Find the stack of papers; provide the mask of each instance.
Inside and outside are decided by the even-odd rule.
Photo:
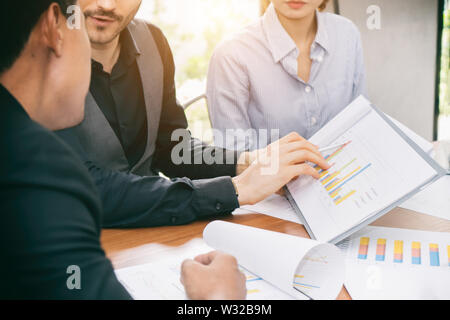
[[[446,175],[427,187],[412,198],[401,204],[400,207],[436,217],[443,219],[450,220],[450,176]]]

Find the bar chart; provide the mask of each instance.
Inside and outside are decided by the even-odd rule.
[[[334,203],[335,205],[339,205],[357,194],[358,190],[351,187],[346,190],[344,188],[347,184],[355,179],[372,166],[372,163],[362,164],[364,165],[359,164],[358,158],[346,159],[346,157],[339,157],[352,142],[349,141],[335,151],[323,157],[330,163],[331,168],[327,170],[320,169],[320,167],[316,166],[315,167],[320,176],[320,182],[323,186]],[[372,190],[372,194],[366,193],[369,199],[372,199],[372,195],[376,196],[376,192]]]
[[[403,246],[404,242],[400,240],[395,240],[394,245],[394,263],[403,263]]]
[[[367,260],[368,248],[370,240],[368,237],[363,237],[360,239],[360,243],[358,253],[358,259],[363,260]]]
[[[450,244],[449,246],[448,244],[447,249],[448,262],[449,268],[450,266]]]
[[[240,271],[246,276],[247,299],[252,300],[263,300],[267,299],[276,300],[289,300],[293,298],[291,297],[270,284],[260,277],[252,273],[246,269],[240,266]]]
[[[412,244],[412,253],[411,251],[412,259],[412,264],[417,265],[421,265],[422,262],[421,257],[421,243],[416,241],[415,240]]]
[[[321,287],[307,283],[304,282],[304,276],[300,275],[295,275],[294,280],[294,287],[300,288],[303,289],[318,289]]]
[[[339,244],[340,247],[347,252],[348,259],[364,263],[397,266],[423,267],[430,268],[446,268],[450,267],[450,235],[430,232],[402,230],[393,228],[394,232],[390,231],[364,234],[358,236],[358,233]],[[377,229],[384,229],[389,230],[389,228],[385,228],[367,227],[368,230]],[[424,237],[429,234],[431,237]]]
[[[430,263],[431,266],[440,266],[439,251],[439,245],[433,243],[429,245]]]
[[[339,243],[338,247],[343,251],[346,257],[346,287],[351,295],[357,299],[375,298],[380,299],[422,299],[432,294],[432,299],[450,299],[450,233],[413,230],[369,226],[361,230]]]
[[[376,261],[385,261],[386,243],[386,239],[378,239],[377,242],[376,257]]]

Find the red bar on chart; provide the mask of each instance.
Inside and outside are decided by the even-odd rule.
[[[421,243],[419,242],[412,242],[412,264],[419,265],[421,264]]]
[[[376,261],[385,261],[386,240],[387,239],[378,239],[377,242],[376,257]]]

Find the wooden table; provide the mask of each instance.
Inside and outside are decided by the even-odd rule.
[[[107,255],[111,260],[115,268],[122,268],[136,265],[151,262],[155,256],[170,247],[177,247],[186,243],[195,238],[201,238],[203,230],[210,221],[199,221],[186,226],[152,228],[125,230],[104,230],[102,234],[101,241]],[[432,217],[419,213],[399,208],[397,208],[392,211],[370,225],[374,226],[393,227],[429,231],[446,232],[450,232],[450,221]],[[231,216],[223,220],[231,222],[284,233],[297,236],[310,238],[302,225],[259,214],[242,215]],[[337,299],[349,299],[351,298],[344,286]]]

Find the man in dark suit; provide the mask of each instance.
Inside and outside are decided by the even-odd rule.
[[[78,124],[83,118],[84,100],[88,91],[90,71],[90,47],[83,16],[79,16],[81,28],[69,28],[66,13],[69,6],[75,4],[76,0],[17,0],[0,2],[0,42],[2,46],[0,53],[0,146],[2,153],[0,160],[0,275],[0,299],[131,299],[130,295],[118,281],[111,265],[100,245],[100,238],[102,210],[95,186],[87,170],[76,154],[52,132]],[[236,262],[231,256],[215,252],[184,263],[182,269],[183,282],[189,297],[195,299],[242,299],[246,296],[245,277],[238,270]]]
[[[175,68],[171,50],[161,30],[154,26],[134,19],[142,0],[80,0],[81,7],[86,17],[86,24],[92,47],[92,69],[91,84],[86,103],[86,119],[78,126],[59,133],[66,142],[78,151],[99,189],[105,214],[102,222],[104,227],[141,227],[185,224],[197,219],[227,215],[241,205],[252,204],[264,199],[295,177],[304,174],[317,176],[317,172],[304,162],[309,161],[324,166],[328,166],[318,149],[297,134],[293,134],[282,140],[278,160],[281,164],[289,162],[290,170],[287,176],[283,170],[277,170],[271,174],[265,174],[253,167],[247,168],[254,159],[256,152],[239,153],[208,146],[196,139],[192,138],[187,130],[187,121],[182,107],[177,103],[174,79]],[[177,132],[184,137],[183,143],[186,147],[180,155],[174,151],[179,141],[172,141],[172,135]],[[207,163],[202,157],[209,154],[214,161]],[[159,176],[160,172],[173,179],[168,180]],[[188,161],[173,161],[176,156]]]

